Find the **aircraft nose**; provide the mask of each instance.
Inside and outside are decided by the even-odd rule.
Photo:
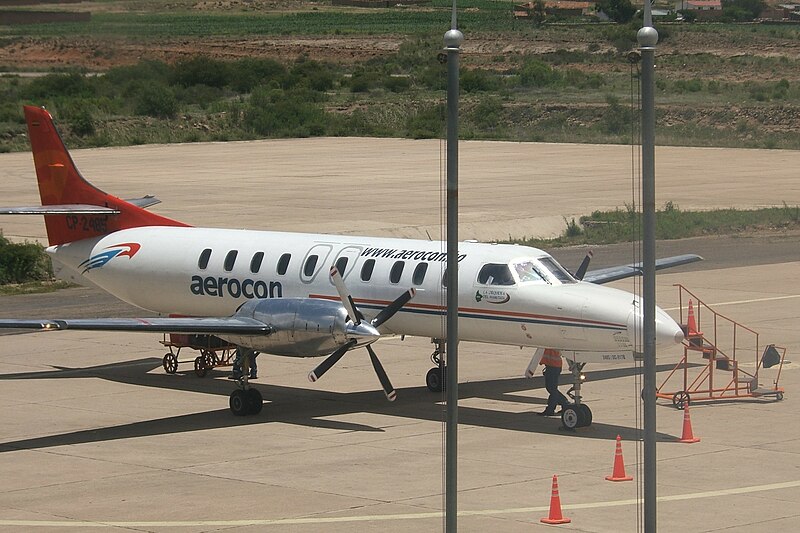
[[[674,319],[659,307],[656,307],[656,345],[665,346],[669,346],[682,343],[685,337],[683,331]]]
[[[683,332],[679,325],[664,311],[660,308],[656,306],[655,329],[655,340],[656,346],[667,347],[682,343],[685,337]],[[631,340],[635,345],[641,346],[643,339],[643,313],[638,300],[630,313],[628,319],[628,333]]]

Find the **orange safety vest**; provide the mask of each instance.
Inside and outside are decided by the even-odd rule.
[[[562,367],[562,359],[559,351],[554,349],[545,349],[541,358],[540,363],[546,366],[560,368]]]

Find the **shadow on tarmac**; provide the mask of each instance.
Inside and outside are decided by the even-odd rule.
[[[341,393],[258,383],[257,387],[265,399],[264,411],[258,416],[234,417],[227,408],[133,423],[0,443],[0,453],[113,440],[271,423],[282,423],[342,431],[363,432],[383,432],[383,428],[329,418],[355,413],[369,413],[429,421],[442,422],[445,416],[444,394],[433,394],[425,386],[399,389],[396,402],[387,402],[379,390]],[[196,378],[192,372],[169,375],[149,372],[161,366],[161,359],[149,358],[126,362],[85,368],[58,367],[54,370],[0,375],[0,380],[33,380],[95,377],[115,382],[155,388],[217,395],[227,397],[233,389],[233,383],[222,378],[227,372],[213,371],[205,378]],[[625,440],[639,440],[642,432],[637,428],[593,422],[591,426],[573,431],[564,430],[557,418],[541,418],[532,411],[519,413],[459,406],[459,424],[542,434],[561,434],[575,438],[615,439],[618,434]],[[508,378],[458,384],[460,400],[471,398],[529,403],[539,406],[546,404],[546,398],[530,398],[517,395],[521,390],[544,389],[543,377],[532,378]],[[592,372],[592,381],[630,376],[639,372],[635,367]],[[662,441],[674,441],[677,436],[660,433],[656,437]],[[672,365],[660,365],[658,371],[669,370]]]

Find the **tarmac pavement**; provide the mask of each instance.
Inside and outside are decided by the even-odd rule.
[[[260,416],[236,418],[226,408],[232,385],[224,368],[198,379],[187,362],[172,376],[160,367],[164,350],[155,335],[69,331],[3,336],[0,345],[0,531],[49,531],[109,529],[145,531],[431,531],[444,529],[444,399],[423,386],[432,346],[427,339],[386,339],[374,345],[398,392],[397,402],[386,402],[364,350],[351,352],[323,379],[311,385],[305,376],[318,360],[260,356],[258,386],[267,401]],[[543,532],[548,528],[587,532],[636,531],[641,525],[640,416],[640,380],[634,367],[589,365],[583,393],[594,414],[593,425],[573,433],[560,430],[560,420],[536,416],[547,401],[542,377],[521,378],[532,352],[513,347],[464,343],[460,347],[459,528],[463,531]],[[82,151],[75,156],[85,175],[109,192],[129,197],[152,192],[165,201],[153,210],[197,224],[413,236],[438,227],[438,144],[427,141],[313,139]],[[690,414],[696,444],[679,443],[685,415],[663,399],[658,406],[658,522],[660,531],[792,532],[800,522],[800,426],[796,421],[800,362],[787,362],[779,375],[786,397],[692,403]],[[501,143],[465,143],[462,171],[467,184],[462,207],[467,228],[489,216],[519,227],[546,219],[583,214],[598,208],[625,206],[625,184],[610,185],[611,176],[626,172],[621,147],[602,147],[605,157],[584,155],[598,147]],[[771,256],[757,237],[710,255],[723,258],[658,274],[658,304],[677,317],[679,282],[724,315],[759,332],[761,345],[773,342],[787,349],[787,361],[800,360],[800,253],[796,239],[776,243]],[[670,151],[683,152],[658,194],[684,207],[799,204],[796,151],[724,151],[662,148],[657,159],[666,165]],[[0,159],[11,193],[0,204],[36,203],[30,156],[23,171],[21,154],[1,154]],[[293,164],[269,168],[293,172],[290,182],[260,182],[261,168],[244,155],[263,147]],[[0,312],[48,314],[56,304],[40,295],[29,300],[0,298]],[[553,474],[558,475],[563,512],[571,524],[546,526]],[[622,436],[626,471],[636,478],[631,482],[610,483],[617,434]],[[659,378],[664,379],[683,353],[678,348],[658,354]],[[41,221],[30,218],[5,234],[42,236]],[[691,240],[669,253],[706,253],[704,240]],[[710,152],[728,164],[715,175],[704,165]],[[529,186],[531,168],[541,177],[538,184],[545,198],[538,201]],[[84,310],[98,301],[90,290],[64,291],[85,298]],[[755,350],[739,356],[744,368],[755,366]],[[770,386],[778,371],[763,371],[760,384]],[[634,291],[635,280],[622,280],[613,285]],[[553,156],[517,159],[537,150]],[[428,166],[426,177],[412,172],[417,164]],[[389,170],[403,168],[401,184]],[[582,170],[566,172],[572,161]]]

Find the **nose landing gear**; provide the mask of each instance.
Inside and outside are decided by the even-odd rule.
[[[586,427],[592,424],[592,413],[588,405],[581,403],[581,385],[583,380],[582,371],[586,363],[578,363],[568,360],[569,366],[573,380],[573,386],[567,391],[567,395],[574,401],[574,404],[564,407],[561,412],[561,416],[562,424],[565,429],[572,430],[581,427]]]

